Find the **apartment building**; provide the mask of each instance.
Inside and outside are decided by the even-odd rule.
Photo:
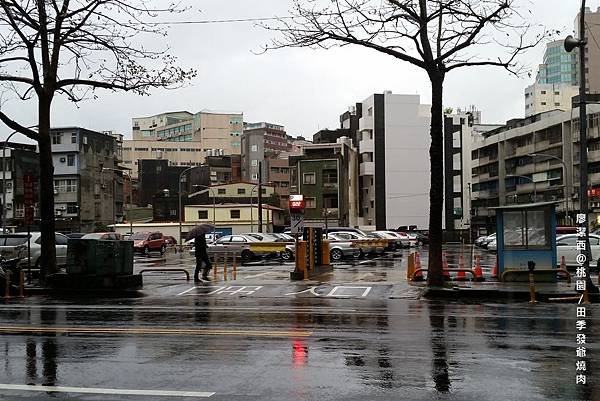
[[[56,227],[58,231],[88,232],[93,231],[97,224],[107,225],[122,221],[123,217],[123,184],[122,177],[114,171],[118,166],[116,152],[116,139],[112,136],[78,127],[51,128],[52,151],[54,170],[54,183]]]
[[[328,225],[353,226],[358,225],[358,181],[358,156],[356,150],[352,147],[350,138],[340,138],[336,144],[313,144],[303,146],[302,155],[290,155],[289,159],[290,175],[290,194],[303,194],[306,203],[305,210],[305,220],[323,223],[327,221]]]
[[[122,147],[123,159],[123,165],[131,170],[132,178],[138,178],[138,166],[139,160],[166,160],[169,165],[190,167],[200,165],[204,163],[207,156],[213,155],[213,150],[206,150],[202,142],[172,142],[152,140],[125,140]]]
[[[24,197],[24,175],[32,175],[34,179],[34,193],[39,193],[39,177],[40,173],[39,162],[39,155],[36,150],[36,145],[24,144],[12,142],[7,142],[4,151],[4,159],[1,164],[3,171],[0,172],[0,177],[4,178],[4,185],[0,188],[4,193],[0,195],[0,203],[5,196],[6,221],[8,228],[24,229],[24,218],[25,214]]]
[[[546,84],[536,83],[525,88],[525,117],[544,112],[557,109],[566,111],[571,110],[572,98],[578,95],[579,91],[579,87],[568,83],[558,83]]]
[[[259,122],[257,123],[244,123],[244,131],[241,139],[242,145],[242,150],[241,154],[242,160],[242,180],[252,182],[258,182],[259,176],[259,166],[262,166],[262,180],[267,181],[269,168],[265,162],[266,158],[276,158],[279,153],[283,152],[287,152],[291,150],[291,144],[283,126],[266,122]]]
[[[559,223],[569,224],[566,213],[569,209],[571,218],[579,208],[579,128],[578,109],[574,108],[572,112],[556,110],[538,114],[524,118],[511,120],[501,127],[484,133],[473,145],[472,156],[472,205],[474,209],[473,224],[479,228],[493,230],[495,222],[494,206],[545,201],[556,201]],[[600,105],[590,103],[587,107],[588,119],[588,159],[589,189],[600,189],[600,133],[598,127],[600,120]],[[592,196],[590,200],[591,218],[596,219],[600,210],[600,200]]]

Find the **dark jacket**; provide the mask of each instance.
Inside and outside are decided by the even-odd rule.
[[[205,235],[201,235],[195,238],[195,253],[196,261],[207,261],[209,260],[207,252],[207,245]]]

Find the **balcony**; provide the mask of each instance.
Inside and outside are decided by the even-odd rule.
[[[519,156],[530,154],[530,153],[534,153],[534,146],[533,144],[529,144],[521,147],[517,147],[516,150],[516,155]]]
[[[367,139],[359,141],[359,153],[372,152],[374,151],[374,143],[372,139]]]
[[[364,162],[360,164],[360,176],[368,175],[372,175],[376,174],[374,172],[375,168],[374,166],[374,162]]]

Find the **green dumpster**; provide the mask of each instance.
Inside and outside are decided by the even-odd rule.
[[[127,241],[101,240],[95,239],[69,239],[67,251],[67,274],[108,275],[129,275],[133,274],[133,241]]]

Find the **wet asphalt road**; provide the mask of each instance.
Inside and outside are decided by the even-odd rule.
[[[146,276],[144,297],[124,299],[57,300],[34,297],[25,300],[13,299],[0,305],[0,400],[201,400],[600,400],[600,386],[597,378],[600,330],[597,306],[587,307],[588,386],[575,386],[576,305],[512,303],[508,304],[445,303],[415,299],[415,294],[405,283],[406,253],[371,260],[347,261],[337,266],[333,274],[310,283],[289,283],[290,264],[274,263],[239,267],[238,281],[221,281],[196,287],[175,274]],[[192,268],[190,256],[179,255],[136,259],[136,269],[164,266]],[[44,385],[53,392],[33,392],[27,384]],[[485,255],[483,265],[493,264],[493,257]],[[458,254],[457,249],[451,249],[450,258]],[[135,394],[122,394],[125,389]]]

